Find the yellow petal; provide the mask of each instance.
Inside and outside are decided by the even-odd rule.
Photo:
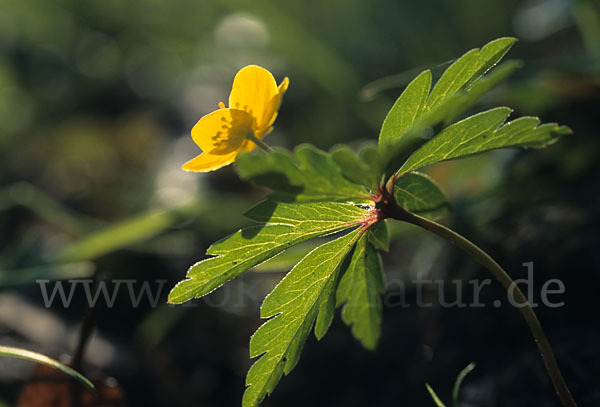
[[[284,95],[287,90],[289,85],[289,78],[287,77],[285,77],[281,84],[278,87],[278,92],[280,96],[280,97]]]
[[[278,93],[276,97],[274,97],[270,103],[269,109],[270,113],[270,120],[264,124],[264,126],[259,129],[259,132],[263,135],[257,137],[261,138],[272,131],[272,126],[275,121],[277,117],[279,108],[281,104],[283,96],[287,90],[289,84],[289,80],[286,76],[278,87]]]
[[[235,76],[229,100],[229,107],[244,110],[250,113],[254,120],[253,127],[258,130],[267,127],[278,107],[279,90],[272,74],[267,70],[255,65],[250,65],[241,69]]]
[[[244,141],[246,136],[251,130],[252,117],[246,112],[242,110],[232,109],[220,109],[201,118],[191,131],[192,137],[195,142],[202,150],[211,154],[224,155],[231,153],[239,149]]]
[[[213,171],[230,164],[234,161],[238,153],[237,151],[229,154],[223,155],[216,155],[210,154],[205,152],[201,154],[193,159],[185,163],[182,167],[182,169],[187,171],[202,172],[206,172]]]

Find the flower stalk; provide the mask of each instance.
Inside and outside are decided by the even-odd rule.
[[[252,133],[248,133],[246,136],[247,139],[266,152],[268,152],[272,151],[272,148]]]
[[[562,375],[552,350],[536,314],[523,293],[507,272],[484,251],[466,238],[447,227],[425,218],[409,212],[397,206],[392,200],[392,204],[388,204],[379,208],[387,217],[412,224],[427,230],[448,241],[466,252],[489,271],[503,286],[507,290],[513,290],[514,300],[519,304],[519,308],[533,336],[556,392],[564,407],[576,407],[576,403],[571,394]]]

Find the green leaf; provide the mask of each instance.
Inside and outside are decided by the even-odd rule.
[[[522,66],[522,61],[510,60],[497,66],[494,70],[483,76],[469,87],[467,92],[461,92],[456,95],[445,116],[444,123],[447,125],[454,123],[460,116],[475,104],[477,100],[494,88],[516,70]]]
[[[523,117],[502,125],[512,110],[506,107],[498,107],[472,116],[444,129],[439,135],[426,143],[411,155],[397,173],[401,175],[433,163],[467,156],[498,148],[515,147],[532,147],[539,148],[544,147],[556,141],[559,136],[572,133],[569,128],[552,123],[540,125],[540,120],[535,117]]]
[[[375,143],[367,143],[359,150],[358,154],[361,159],[369,168],[369,172],[377,181],[379,184],[382,181],[385,170],[385,166],[384,157],[381,155],[377,146]]]
[[[306,254],[318,246],[324,243],[320,238],[316,238],[309,241],[300,243],[291,247],[278,255],[252,268],[252,272],[263,272],[267,273],[274,272],[280,272],[287,271],[300,261]]]
[[[352,182],[367,187],[372,193],[376,193],[381,185],[382,180],[384,173],[384,164],[383,159],[377,147],[374,143],[366,143],[356,153],[348,147],[343,145],[334,147],[331,151],[331,155],[333,159],[337,164],[345,177]]]
[[[283,149],[275,149],[270,152],[257,151],[249,154],[242,154],[236,160],[235,167],[241,178],[251,181],[260,186],[266,187],[274,191],[268,199],[284,202],[337,201],[367,202],[370,198],[368,193],[364,186],[352,182],[344,177],[340,168],[329,154],[311,145],[305,144],[296,148],[293,154]]]
[[[331,301],[331,281],[336,279],[341,264],[359,236],[360,228],[344,236],[323,245],[308,254],[301,262],[296,265],[266,298],[261,308],[261,317],[270,319],[261,326],[252,337],[250,343],[250,357],[259,357],[249,370],[246,381],[247,388],[243,398],[243,407],[257,406],[266,395],[271,393],[283,374],[288,374],[297,364],[303,345],[323,304]]]
[[[88,379],[73,369],[59,362],[44,355],[34,352],[18,348],[5,346],[0,346],[0,356],[6,356],[29,360],[49,366],[59,370],[79,381],[89,389],[95,392],[95,387]]]
[[[338,306],[346,302],[342,312],[342,320],[351,327],[352,334],[366,348],[372,350],[376,348],[380,336],[382,305],[381,296],[385,290],[385,279],[381,262],[378,252],[368,241],[367,235],[363,235],[355,247],[350,264],[340,280],[336,295],[336,302]]]
[[[365,186],[371,190],[377,190],[379,178],[372,172],[367,164],[353,151],[349,147],[342,145],[343,146],[338,146],[331,150],[331,156],[341,170],[343,175],[349,180],[354,183]]]
[[[368,234],[368,238],[369,242],[375,249],[387,251],[389,248],[391,237],[389,229],[385,219],[376,223],[369,228]]]
[[[296,226],[301,226],[303,230],[310,231],[317,223],[325,227],[339,227],[343,225],[349,227],[361,222],[367,214],[367,210],[350,203],[328,202],[284,203],[269,200],[265,200],[251,208],[244,215],[254,221],[263,223],[276,224],[284,224]]]
[[[438,184],[428,176],[424,174],[416,172],[411,172],[398,178],[394,187],[394,199],[397,204],[410,212],[425,216],[432,216],[440,214],[448,210],[450,206],[446,196]]]
[[[463,95],[468,94],[473,84],[502,58],[517,39],[511,38],[501,38],[487,44],[480,49],[473,49],[465,54],[455,62],[446,70],[429,94],[432,74],[426,70],[408,85],[388,114],[383,124],[379,139],[380,150],[385,158],[385,162],[391,164],[404,162],[408,156],[420,146],[427,141],[432,132],[431,128],[449,117],[456,115],[456,105],[468,105],[473,103],[486,87],[476,88],[470,99]],[[394,169],[387,168],[392,173]]]
[[[419,75],[409,84],[395,103],[387,115],[382,126],[379,138],[379,144],[384,147],[399,139],[401,135],[411,128],[415,121],[420,118],[426,108],[427,99],[431,89],[432,76],[430,71],[426,70]],[[401,142],[396,142],[396,148],[402,148]]]
[[[322,297],[319,302],[319,310],[318,312],[314,330],[315,336],[318,340],[322,339],[330,327],[334,317],[336,306],[336,292],[340,279],[342,270],[344,270],[347,266],[349,256],[347,256],[335,271],[332,277],[328,281],[323,291]]]
[[[264,201],[248,211],[247,216],[251,219],[268,224],[244,228],[214,244],[207,250],[207,254],[216,256],[198,262],[188,270],[187,278],[175,286],[169,295],[169,303],[180,303],[206,295],[227,281],[236,277],[245,271],[265,261],[292,246],[308,239],[333,233],[361,224],[369,212],[354,205],[334,202],[296,204],[277,203],[270,201]]]
[[[481,48],[480,50],[474,49],[466,53],[448,68],[436,84],[429,97],[427,104],[428,109],[432,109],[441,104],[448,98],[452,96],[476,80],[500,61],[516,41],[516,39],[506,37],[492,41]]]

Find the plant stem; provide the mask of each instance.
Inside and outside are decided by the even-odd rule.
[[[467,375],[475,368],[475,364],[476,363],[472,362],[464,368],[459,374],[456,380],[454,385],[452,394],[453,404],[454,407],[460,407],[459,400],[459,395],[461,387],[462,382]]]
[[[536,315],[524,294],[504,269],[499,266],[490,256],[472,242],[447,227],[430,220],[408,212],[394,205],[392,209],[388,207],[386,213],[389,217],[416,225],[433,233],[449,241],[469,254],[492,273],[500,282],[506,290],[512,290],[514,298],[519,305],[519,309],[530,329],[537,345],[556,392],[564,407],[576,407],[576,404],[563,378],[549,343],[544,333],[540,323]]]
[[[77,371],[82,371],[86,347],[95,327],[96,321],[97,307],[88,307],[87,313],[85,315],[81,324],[77,345],[71,362],[72,367]],[[82,395],[81,386],[76,386],[74,381],[72,384],[71,389],[72,403],[72,407],[79,407],[82,405],[81,396]],[[94,293],[98,288],[98,271],[97,269],[93,276],[94,280]]]
[[[260,139],[253,134],[255,133],[250,133],[246,135],[246,138],[252,142],[265,151],[268,152],[272,151],[271,147],[269,146]]]

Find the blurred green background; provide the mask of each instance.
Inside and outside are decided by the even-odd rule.
[[[197,120],[227,99],[234,74],[244,65],[257,64],[272,70],[278,82],[287,75],[291,82],[269,143],[290,148],[306,141],[326,150],[336,144],[375,141],[383,118],[406,83],[422,69],[431,68],[439,75],[449,60],[500,36],[517,36],[520,40],[506,58],[523,60],[523,68],[482,100],[478,109],[505,104],[515,109],[514,116],[531,115],[570,126],[575,134],[544,151],[501,151],[430,167],[429,173],[446,188],[455,209],[447,222],[491,253],[517,279],[525,276],[524,262],[534,261],[537,287],[550,278],[561,278],[566,284],[565,307],[537,310],[569,383],[582,406],[600,404],[595,378],[600,374],[600,332],[597,319],[599,221],[600,5],[599,0],[453,1],[334,0],[326,2],[294,0],[146,1],[0,0],[0,341],[57,357],[74,356],[81,326],[95,326],[80,367],[84,373],[114,378],[129,406],[239,406],[248,365],[248,338],[258,325],[259,301],[280,277],[297,251],[239,279],[191,307],[152,306],[146,302],[135,308],[123,288],[113,307],[100,305],[89,311],[82,290],[75,292],[70,308],[57,303],[46,309],[37,281],[83,278],[147,280],[154,291],[166,279],[158,304],[164,304],[168,292],[211,243],[245,224],[242,213],[265,193],[239,180],[231,167],[209,174],[183,173],[180,164],[200,153],[188,133]],[[424,385],[427,380],[446,400],[457,372],[473,360],[479,365],[465,383],[463,398],[475,406],[552,406],[558,404],[526,327],[515,309],[398,308],[390,299],[385,310],[382,343],[374,354],[362,349],[339,320],[319,345],[311,337],[296,370],[282,382],[264,406],[374,406],[432,405]],[[409,228],[395,227],[396,242],[384,260],[392,294],[402,280],[412,293],[410,282],[415,276],[464,280],[488,277],[476,264],[435,238]],[[17,402],[33,373],[33,365],[22,361],[0,360],[0,398],[11,405]],[[499,285],[482,294],[486,304],[503,295]]]

